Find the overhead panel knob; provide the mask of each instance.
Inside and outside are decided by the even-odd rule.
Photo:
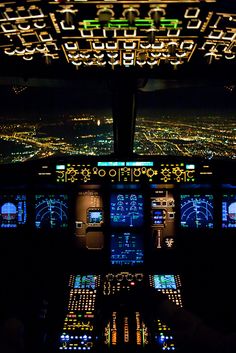
[[[209,65],[212,64],[213,60],[216,59],[216,53],[212,52],[209,52],[205,54],[204,57],[206,58],[207,62]]]
[[[138,9],[132,7],[125,9],[125,11],[123,13],[124,17],[128,20],[129,25],[132,26],[135,24],[135,19],[139,16],[139,12]]]
[[[177,44],[178,46],[177,42],[172,42],[174,41],[168,43],[168,51],[171,56],[175,56],[176,54]]]
[[[150,44],[154,44],[155,43],[156,29],[154,28],[149,28],[151,29],[147,30],[148,36],[147,34],[147,39]]]
[[[153,20],[155,28],[159,28],[161,23],[161,19],[164,15],[165,17],[165,13],[164,9],[160,8],[156,7],[158,8],[152,8],[149,12],[148,14],[151,19]]]
[[[68,26],[74,25],[73,24],[73,14],[69,12],[66,12],[65,15],[65,21]]]
[[[114,14],[113,10],[105,7],[106,8],[103,8],[99,9],[97,13],[98,19],[101,25],[104,26],[111,20],[112,16],[114,16]]]

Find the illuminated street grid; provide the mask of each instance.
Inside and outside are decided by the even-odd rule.
[[[18,122],[9,120],[1,123],[0,128],[0,163],[8,163],[21,162],[29,160],[62,155],[72,156],[77,155],[105,155],[113,152],[113,139],[112,118],[108,117],[98,118],[92,115],[83,114],[78,116],[71,116],[65,120],[63,119],[51,122],[38,122],[30,121]],[[198,156],[210,159],[213,158],[225,158],[236,159],[236,123],[235,119],[224,119],[220,117],[182,118],[181,119],[168,116],[160,119],[153,119],[140,117],[137,119],[135,137],[134,152],[140,154],[149,154],[181,156]]]
[[[225,119],[219,116],[205,116],[190,118],[182,118],[180,119],[168,116],[160,119],[150,119],[141,117],[137,118],[134,151],[139,154],[152,154],[163,155],[186,156],[198,156],[209,159],[214,158],[225,158],[236,159],[236,119]]]
[[[80,116],[74,116],[67,119],[66,122],[60,120],[48,123],[46,122],[39,122],[27,121],[23,122],[9,121],[0,124],[0,163],[8,163],[21,162],[33,159],[45,158],[55,155],[66,155],[70,156],[77,155],[98,155],[109,154],[113,152],[113,147],[112,118],[97,118],[93,116],[86,116],[83,114]]]

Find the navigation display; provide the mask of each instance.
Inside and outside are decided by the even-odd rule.
[[[236,195],[234,194],[225,194],[223,195],[222,204],[222,228],[236,228]]]
[[[188,195],[180,195],[181,219],[181,226],[184,228],[191,228],[195,229],[202,228],[213,228],[213,195],[203,195],[205,196],[195,194],[193,195]]]
[[[124,227],[137,227],[143,225],[144,217],[144,208],[143,195],[135,193],[112,193],[110,203],[110,208],[111,226]]]
[[[37,229],[44,228],[49,229],[62,228],[66,228],[68,225],[68,195],[58,195],[52,194],[48,195],[42,194],[35,196],[35,225]]]
[[[111,234],[111,265],[135,265],[142,264],[143,262],[144,251],[143,248],[143,240],[141,234],[130,232],[119,232]]]
[[[175,279],[174,275],[155,275],[153,276],[154,284],[154,288],[157,289],[175,289],[177,288]]]
[[[15,228],[26,223],[27,214],[26,207],[26,195],[0,195],[0,228]]]

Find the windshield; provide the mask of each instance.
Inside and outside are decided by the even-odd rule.
[[[0,163],[7,163],[20,162],[52,156],[65,155],[97,155],[110,154],[113,150],[113,134],[110,97],[110,94],[104,82],[96,82],[88,80],[77,83],[52,80],[45,81],[41,80],[27,82],[26,79],[25,84],[21,84],[5,86],[0,88],[2,97],[0,135]]]
[[[151,80],[138,95],[137,102],[137,115],[134,148],[134,152],[141,154],[149,154],[198,157],[209,158],[223,158],[236,159],[236,127],[234,86],[222,86],[218,87],[198,85],[194,87],[184,83],[182,87],[173,81],[167,82],[162,82],[155,80]]]

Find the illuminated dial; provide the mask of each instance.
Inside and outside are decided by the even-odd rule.
[[[173,168],[173,173],[178,177],[182,175],[184,171],[185,170],[178,168],[180,167],[175,167],[177,168]]]
[[[37,228],[47,228],[51,229],[56,228],[63,228],[67,227],[68,223],[68,214],[67,195],[36,195],[35,214],[35,224]]]
[[[71,181],[72,182],[74,182],[79,179],[77,178],[78,172],[78,170],[73,167],[69,167],[71,168],[68,168],[66,172],[67,176],[67,179]]]
[[[152,177],[154,174],[155,173],[153,169],[151,168],[150,167],[147,171],[147,173],[146,173],[149,178],[153,178]]]
[[[81,173],[84,177],[88,177],[89,178],[91,173],[90,169],[86,168],[82,169],[81,168]]]
[[[161,174],[165,177],[170,177],[171,173],[171,172],[168,168],[164,168],[161,170]]]

